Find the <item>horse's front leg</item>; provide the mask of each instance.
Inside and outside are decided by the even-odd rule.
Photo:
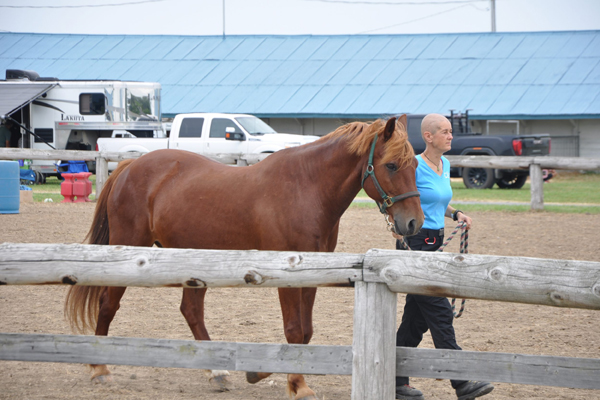
[[[279,288],[279,298],[283,317],[284,331],[288,343],[304,343],[303,337],[301,313],[302,309],[301,304],[301,289],[289,289]],[[249,383],[257,383],[271,375],[273,373],[267,372],[246,372],[246,378]]]
[[[280,289],[279,294],[284,323],[284,330],[288,343],[297,343],[308,344],[313,334],[312,317],[312,313],[316,292],[316,288],[304,288],[302,289]],[[246,377],[247,381],[252,384],[257,383],[271,375],[271,373],[263,372],[247,372]],[[301,322],[299,327],[296,321]],[[297,306],[300,306],[299,310]]]
[[[303,344],[308,344],[313,334],[312,319],[312,313],[316,292],[316,288],[279,288],[279,295],[283,318],[284,332],[288,343]],[[294,400],[317,400],[315,392],[309,388],[302,374],[288,374],[288,384],[286,390],[287,394]]]
[[[312,321],[313,313],[313,308],[316,296],[317,288],[302,288],[302,308],[301,312],[302,318],[303,344],[308,344],[312,338],[313,332],[313,325]]]
[[[204,300],[207,288],[197,289],[192,289],[184,288],[180,309],[188,324],[196,340],[201,340],[208,341],[210,338],[204,322]],[[232,385],[228,378],[229,372],[225,370],[206,370],[209,377],[209,382],[222,391],[229,391]]]
[[[302,288],[301,297],[301,312],[302,334],[302,344],[309,344],[313,334],[313,328],[312,317],[313,307],[316,295],[316,288]],[[287,388],[290,399],[295,394],[294,400],[316,400],[317,398],[315,392],[310,389],[303,376],[299,374],[288,374],[288,386]]]

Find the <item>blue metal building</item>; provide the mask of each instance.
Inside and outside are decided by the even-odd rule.
[[[349,120],[378,118],[403,113],[448,113],[450,109],[461,111],[469,109],[475,129],[484,133],[550,133],[553,137],[553,155],[600,157],[600,31],[569,31],[563,32],[488,33],[404,35],[259,36],[151,36],[0,33],[0,71],[11,69],[35,70],[40,76],[64,79],[110,79],[160,82],[162,86],[162,110],[164,118],[187,112],[238,112],[254,114],[265,119],[278,131],[323,135]]]

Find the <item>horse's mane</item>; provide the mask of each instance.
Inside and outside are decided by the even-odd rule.
[[[375,134],[379,134],[378,139],[382,137],[382,132],[386,124],[386,120],[379,119],[371,123],[361,122],[352,122],[344,125],[320,139],[325,141],[340,138],[346,141],[348,150],[352,154],[360,156],[369,152],[374,138]],[[391,139],[386,142],[384,146],[384,154],[380,161],[381,165],[394,160],[398,161],[400,168],[405,168],[413,162],[414,156],[414,151],[408,140],[408,135],[405,128],[402,123],[396,122],[396,128]]]

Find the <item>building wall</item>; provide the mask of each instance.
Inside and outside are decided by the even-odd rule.
[[[579,134],[579,145],[580,150],[579,154],[581,157],[600,158],[600,120],[579,120],[577,123],[577,127]]]
[[[358,119],[317,118],[300,118],[296,119],[292,118],[262,118],[279,133],[288,133],[306,135],[310,135],[323,136],[333,131],[342,125],[354,121]]]

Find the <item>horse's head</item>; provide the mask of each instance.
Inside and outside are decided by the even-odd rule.
[[[418,163],[414,156],[414,151],[408,140],[406,129],[406,114],[398,118],[390,118],[387,122],[379,121],[374,123],[369,127],[375,131],[371,132],[372,140],[369,153],[363,168],[363,175],[362,184],[367,195],[376,201],[379,205],[381,212],[393,217],[395,233],[406,236],[416,234],[420,229],[424,220],[424,215],[421,208],[419,194],[417,190],[415,172]]]

